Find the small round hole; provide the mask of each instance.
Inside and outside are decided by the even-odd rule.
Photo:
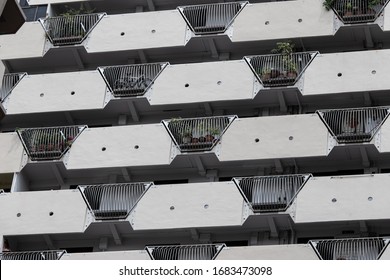
[[[188,82],[186,85],[185,83],[185,87],[189,87],[189,86]]]
[[[218,80],[217,85],[221,85],[222,83],[223,82],[219,81]]]
[[[44,93],[42,93],[41,92],[40,97],[44,97]]]
[[[125,35],[125,32],[121,32],[120,35],[123,36]]]
[[[342,73],[338,73],[337,76],[340,77],[342,76]]]
[[[298,18],[298,22],[301,23],[302,21],[301,17],[299,20]]]
[[[102,151],[106,151],[106,147],[102,147],[101,151],[102,149]]]
[[[152,29],[154,30],[151,30],[151,33],[156,33],[156,30]]]
[[[337,202],[337,200],[338,199],[334,198],[332,200],[333,203]]]
[[[208,203],[207,205],[206,203],[204,206],[204,209],[208,209],[209,207]]]
[[[269,25],[269,23],[271,22],[267,21],[266,20],[265,25]]]
[[[136,145],[135,144],[134,149],[139,149],[139,147],[140,146]]]
[[[172,206],[171,205],[170,210],[174,210],[175,208],[176,207]]]
[[[49,216],[53,216],[55,214],[53,212],[49,212]]]
[[[260,141],[259,138],[256,138],[255,141],[257,143]]]
[[[373,197],[368,197],[368,201],[372,201],[373,199]]]
[[[374,70],[370,73],[375,74],[376,74],[376,70]]]
[[[15,216],[20,217],[21,215],[21,213],[17,213],[17,215]]]
[[[72,90],[71,95],[74,95],[76,93],[73,91]]]
[[[295,138],[293,136],[289,136],[289,140],[293,140]]]

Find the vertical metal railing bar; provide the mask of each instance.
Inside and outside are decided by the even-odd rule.
[[[0,253],[0,260],[59,260],[66,251],[55,250],[53,251],[33,251],[27,252],[29,251],[21,252],[4,252]]]
[[[26,73],[8,73],[3,75],[2,83],[0,89],[0,102],[3,102],[17,85],[24,76],[28,74]]]

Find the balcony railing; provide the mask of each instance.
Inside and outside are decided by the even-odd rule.
[[[248,2],[235,2],[233,3],[223,3],[209,4],[188,6],[184,6],[178,7],[179,10],[187,23],[189,27],[195,35],[202,35],[224,33],[230,26],[236,17]]]
[[[107,87],[114,96],[119,98],[124,97],[130,97],[143,96],[152,85],[158,76],[169,63],[153,63],[149,64],[129,65],[119,66],[99,67],[98,69],[106,83]]]
[[[357,238],[355,239],[338,239],[324,240],[310,241],[310,243],[313,247],[320,259],[325,260],[378,260],[388,245],[390,239],[378,238]]]
[[[79,135],[87,126],[68,126],[66,127],[35,128],[18,129],[17,132],[21,140],[25,150],[29,156],[31,160],[35,161],[48,160],[59,160],[68,150],[72,144]]]
[[[243,57],[251,67],[252,70],[264,87],[273,87],[290,86],[294,85],[317,54],[317,52],[304,52],[300,53],[293,53],[289,55],[275,54],[267,55],[251,56]]]
[[[180,245],[164,246],[151,246],[145,247],[150,256],[152,260],[213,260],[218,255],[225,245],[221,244],[207,244],[203,245]]]
[[[222,116],[220,117],[190,118],[188,119],[178,119],[164,120],[163,123],[173,140],[175,144],[181,152],[188,152],[209,151],[213,149],[215,145],[219,142],[223,134],[235,118],[234,116]]]
[[[378,0],[377,3],[370,4],[368,0],[335,0],[332,6],[333,10],[337,14],[341,21],[347,24],[362,23],[375,21],[376,19],[381,13],[389,1],[390,0]]]
[[[279,212],[287,210],[298,193],[310,177],[312,175],[306,174],[304,175],[299,174],[295,175],[268,176],[250,177],[242,177],[234,178],[233,180],[236,184],[247,202],[251,205],[252,209],[255,213]]]
[[[4,74],[2,81],[2,84],[0,88],[0,102],[3,102],[8,96],[12,91],[13,89],[19,82],[27,73],[14,73],[10,74]]]
[[[339,109],[325,110],[319,110],[317,112],[327,127],[330,133],[334,136],[338,143],[355,143],[370,142],[382,124],[387,118],[390,112],[389,107],[373,107],[371,108]]]
[[[127,219],[126,218],[149,187],[150,187],[151,183],[125,183],[123,184],[88,185],[78,186],[81,192],[85,201],[97,220]]]
[[[66,16],[50,17],[43,19],[39,19],[45,31],[50,42],[55,46],[61,46],[70,45],[81,44],[87,36],[96,25],[103,17],[106,13],[97,13],[93,14],[73,15]]]
[[[67,252],[63,250],[62,251],[58,250],[59,251],[40,251],[20,252],[4,252],[0,253],[0,260],[59,260],[63,255],[63,254]]]

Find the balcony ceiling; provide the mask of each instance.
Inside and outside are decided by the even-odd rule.
[[[5,34],[11,34],[16,33],[25,21],[25,17],[24,14],[16,0],[0,0],[0,35]]]

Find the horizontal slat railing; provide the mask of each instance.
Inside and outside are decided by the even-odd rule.
[[[258,78],[262,83],[264,87],[273,87],[290,86],[294,85],[307,67],[317,54],[317,52],[303,52],[301,53],[293,53],[289,55],[276,54],[252,56],[246,56],[245,59],[251,66]]]
[[[333,4],[333,9],[338,16],[344,23],[349,24],[370,22],[374,21],[380,14],[389,1],[387,0],[370,1],[368,0],[335,0]]]
[[[338,143],[359,143],[371,141],[377,131],[388,116],[390,111],[388,107],[371,107],[369,108],[337,109],[327,110],[319,110],[318,113],[328,128],[331,134],[334,136]]]
[[[234,181],[237,185],[252,208],[254,212],[263,213],[285,211],[290,205],[300,190],[310,177],[312,175],[306,174],[298,174],[294,175],[267,176],[249,177],[240,177],[234,178]]]
[[[59,260],[66,251],[62,250],[63,251],[45,251],[15,252],[4,252],[0,253],[0,260]]]
[[[81,192],[90,209],[97,220],[124,219],[126,218],[150,185],[150,183],[124,183],[120,184],[90,185],[78,186]]]
[[[383,252],[389,241],[388,239],[380,238],[358,238],[354,239],[335,239],[327,240],[309,241],[319,256],[323,260],[375,260],[379,258]]]
[[[150,246],[146,247],[146,249],[153,260],[211,260],[215,259],[224,246],[223,244],[206,244],[204,245],[183,245],[161,246]]]
[[[196,35],[200,35],[221,33],[225,32],[232,23],[234,19],[247,3],[248,2],[235,2],[231,3],[223,3],[209,4],[177,7],[185,19],[187,23],[191,29]]]
[[[80,44],[85,39],[88,34],[105,14],[103,13],[95,13],[93,14],[71,15],[60,16],[54,17],[49,17],[44,19],[40,19],[41,24],[44,28],[49,39],[54,46],[59,46]]]
[[[57,160],[61,158],[67,151],[70,147],[73,142],[78,136],[87,126],[66,126],[64,127],[33,128],[18,129],[17,132],[22,142],[25,149],[31,160],[35,161],[46,160]]]
[[[115,97],[121,98],[122,97],[133,97],[140,96],[144,95],[154,82],[158,76],[169,63],[152,63],[150,64],[129,65],[102,67],[98,68],[106,83],[109,89]]]
[[[223,116],[219,117],[192,118],[184,119],[171,119],[163,122],[177,146],[181,152],[210,151],[219,141],[225,131],[234,119],[234,116]]]
[[[2,83],[0,89],[0,102],[4,101],[8,95],[12,92],[13,89],[26,74],[27,73],[14,73],[10,74],[4,74],[2,81]]]

